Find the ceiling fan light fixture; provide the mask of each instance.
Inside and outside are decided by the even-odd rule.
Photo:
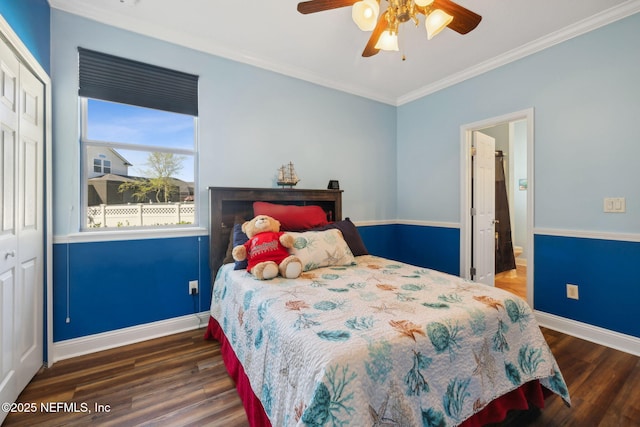
[[[352,19],[362,31],[372,31],[376,26],[379,14],[379,3],[375,0],[362,0],[353,4],[352,11]]]
[[[436,35],[444,29],[453,20],[453,16],[447,13],[440,9],[436,9],[427,16],[425,21],[425,25],[427,33],[428,40],[430,40]]]
[[[482,20],[482,16],[460,5],[453,0],[387,0],[382,10],[380,4],[383,0],[301,0],[297,6],[298,12],[305,15],[329,10],[352,7],[352,19],[362,31],[371,31],[365,47],[361,56],[367,58],[377,54],[382,50],[391,51],[399,51],[398,35],[400,26],[408,22],[413,22],[417,27],[421,24],[422,14],[426,18],[424,24],[429,40],[447,27],[456,32],[464,35],[475,29]],[[139,0],[123,0],[127,1],[141,1]]]
[[[374,48],[386,51],[399,51],[398,41],[398,37],[397,32],[393,32],[392,30],[388,29],[382,32]]]

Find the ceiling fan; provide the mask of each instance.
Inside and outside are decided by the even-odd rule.
[[[304,15],[343,7],[352,6],[352,18],[362,31],[373,31],[362,54],[363,58],[375,55],[381,50],[398,51],[398,29],[400,24],[411,21],[419,26],[419,15],[424,15],[428,40],[447,27],[461,34],[466,34],[476,28],[483,17],[449,0],[387,0],[388,4],[387,9],[380,13],[380,0],[309,0],[298,3],[297,10]]]

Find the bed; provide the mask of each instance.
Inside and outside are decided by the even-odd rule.
[[[502,421],[511,409],[526,409],[532,404],[542,409],[546,397],[554,393],[570,405],[569,390],[526,302],[508,292],[467,281],[455,276],[368,254],[349,219],[342,220],[340,190],[315,190],[210,188],[211,266],[215,276],[212,292],[211,316],[205,338],[220,340],[225,366],[235,382],[252,426],[347,426],[477,426]],[[319,205],[326,216],[327,224],[293,233],[306,244],[298,247],[305,270],[299,279],[257,280],[223,255],[233,241],[234,225],[251,216],[254,201],[298,207]],[[353,256],[335,256],[334,246]],[[335,228],[342,230],[337,240]]]

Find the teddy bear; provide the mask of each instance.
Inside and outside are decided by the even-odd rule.
[[[274,278],[279,274],[284,277],[290,279],[299,277],[302,271],[302,264],[299,258],[289,254],[288,249],[293,247],[294,236],[280,231],[280,222],[274,218],[266,215],[259,215],[243,223],[242,230],[247,236],[249,240],[242,245],[238,245],[233,248],[232,253],[234,260],[241,261],[248,259],[247,271],[260,280],[266,280]]]

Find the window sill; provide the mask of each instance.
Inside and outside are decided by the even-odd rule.
[[[184,237],[199,236],[208,236],[208,230],[203,227],[177,227],[173,228],[135,229],[123,229],[104,231],[86,231],[69,234],[65,236],[54,236],[53,244],[92,242],[135,240]]]

